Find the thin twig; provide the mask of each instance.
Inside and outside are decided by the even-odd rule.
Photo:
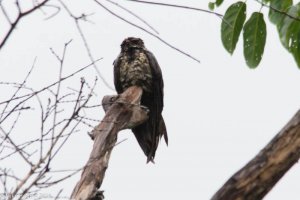
[[[44,0],[44,1],[30,9],[26,11],[23,12],[22,13],[17,0],[17,7],[19,11],[17,18],[13,21],[15,22],[10,23],[10,27],[8,31],[5,35],[3,39],[0,43],[0,51],[5,44],[15,28],[22,18],[32,13],[36,10],[38,9],[47,3],[50,0]]]
[[[98,68],[98,67],[94,61],[94,58],[91,52],[91,50],[88,43],[86,38],[83,32],[81,26],[80,28],[79,20],[82,20],[87,21],[86,19],[87,15],[83,14],[79,17],[76,17],[70,10],[63,1],[59,0],[58,0],[70,16],[74,21],[78,32],[83,42],[86,49],[86,51],[91,62],[93,62],[93,66],[96,71],[96,72],[102,81],[105,85],[107,87],[113,91],[114,91],[114,89],[106,80]]]
[[[55,95],[54,112],[53,119],[53,123],[52,138],[54,137],[55,133],[55,128],[56,120],[58,112],[57,113],[58,101],[60,93],[61,84],[62,74],[63,65],[64,65],[65,56],[67,49],[68,45],[73,41],[71,40],[66,43],[65,43],[61,59],[51,48],[52,53],[56,56],[56,57],[60,64],[59,68],[59,72],[57,88]]]
[[[0,3],[0,6],[1,10],[3,13],[5,17],[10,24],[12,24],[11,20],[8,15],[3,5]]]
[[[127,23],[143,31],[156,38],[166,45],[175,50],[199,63],[200,63],[200,60],[181,50],[167,42],[160,37],[147,30],[144,28],[129,21],[117,14],[112,11],[105,6],[97,0],[94,0],[97,4],[114,16]]]
[[[288,17],[297,21],[300,21],[300,18],[294,16],[289,14],[285,11],[280,10],[269,5],[259,0],[253,0],[259,3],[263,6],[268,8],[276,12],[284,15]]]
[[[57,81],[41,89],[36,91],[37,92],[27,94],[13,98],[13,99],[6,100],[2,102],[0,102],[0,105],[6,103],[10,101],[16,100],[27,97],[31,97],[30,98],[39,93],[49,89],[51,87],[57,84],[58,84],[59,81]],[[91,63],[89,64],[84,67],[83,67],[69,75],[62,78],[61,81],[61,82],[75,75],[89,67],[93,65],[93,63]],[[98,58],[100,59],[96,59],[95,62],[97,62],[103,59],[104,58]]]
[[[4,129],[0,126],[0,128],[1,132],[2,132],[9,142],[17,151],[26,163],[27,163],[31,166],[33,166],[33,163],[29,161],[29,160],[20,149],[11,138]]]
[[[132,12],[132,11],[117,3],[110,0],[105,0],[108,2],[112,4],[117,6],[118,7],[122,9],[130,14],[135,17],[142,22],[157,34],[159,34],[159,32],[146,21],[142,18],[136,14]]]
[[[51,182],[48,182],[48,181],[44,183],[38,183],[36,184],[40,186],[38,187],[48,187],[52,185],[56,184],[65,180],[73,176],[82,170],[82,169],[83,168],[79,169],[59,179]]]
[[[60,189],[56,196],[54,200],[56,200],[60,199],[60,194],[62,193],[63,189]]]
[[[9,105],[10,101],[11,103],[10,99],[11,101],[17,94],[20,90],[21,89],[22,89],[26,82],[32,72],[35,65],[36,61],[37,58],[35,57],[32,65],[31,68],[25,77],[23,81],[17,88],[17,89],[12,96],[5,106],[2,113],[1,112],[0,120],[1,120],[3,116],[3,112],[4,114],[6,110]]]
[[[62,9],[58,6],[54,5],[46,5],[43,7],[48,7],[56,9],[57,10],[50,15],[43,20],[48,20],[56,16],[61,10]]]
[[[13,122],[9,131],[6,132],[5,136],[1,142],[0,145],[1,147],[3,144],[11,133],[12,131],[15,127],[18,121],[21,114],[22,109],[17,109],[19,110],[16,118]]]
[[[132,2],[148,4],[155,5],[171,7],[179,8],[184,9],[193,10],[207,13],[212,14],[213,14],[219,17],[223,17],[223,15],[212,11],[199,8],[192,7],[179,5],[163,3],[147,1],[137,0],[126,0],[128,1],[132,1]]]
[[[80,111],[87,103],[89,99],[89,97],[83,104],[79,106],[75,105],[75,109],[72,113],[70,117],[57,135],[57,136],[53,141],[47,152],[36,164],[32,166],[30,170],[24,178],[20,182],[12,193],[12,197],[14,197],[20,190],[29,180],[36,171],[36,170],[40,168],[43,163],[47,160],[49,161],[44,165],[44,166],[42,170],[39,173],[31,182],[22,192],[19,196],[18,196],[20,200],[29,190],[32,187],[42,178],[44,177],[45,173],[49,171],[49,165],[51,160],[56,153],[56,151],[53,155],[52,152],[54,148],[60,139],[63,134],[73,121],[78,115]],[[72,132],[74,129],[70,131]],[[9,200],[13,199],[9,198]],[[60,146],[59,149],[61,148]]]

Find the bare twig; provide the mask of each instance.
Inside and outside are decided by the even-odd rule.
[[[44,0],[44,1],[38,4],[32,8],[26,11],[22,12],[17,0],[17,4],[16,4],[19,11],[17,18],[12,22],[10,23],[10,27],[8,31],[4,36],[4,37],[0,43],[0,51],[5,44],[15,28],[22,18],[32,13],[36,10],[40,8],[48,2],[50,0]],[[11,20],[7,17],[6,16],[9,22]],[[7,16],[7,13],[4,11],[5,15]],[[2,7],[2,12],[3,10],[3,9],[6,10]]]
[[[130,10],[119,4],[115,2],[110,0],[105,0],[108,2],[122,9],[130,14],[135,17],[142,22],[157,34],[159,34],[159,32],[154,28],[146,21],[142,18],[136,14],[134,13]]]
[[[14,142],[5,130],[0,126],[0,129],[3,134],[5,137],[9,142],[17,151],[18,152],[25,162],[29,164],[29,166],[33,166],[33,163],[31,162],[30,161],[24,154],[20,149],[18,145]]]
[[[59,83],[59,81],[57,81],[53,83],[39,90],[38,90],[35,92],[23,95],[7,100],[0,102],[0,105],[6,103],[10,101],[12,101],[27,97],[31,97],[30,98],[37,94],[49,89],[50,88],[55,85]],[[84,70],[93,65],[93,63],[91,63],[87,65],[72,73],[67,76],[61,78],[61,82],[68,79],[68,78],[72,77],[77,74]],[[94,61],[97,62],[103,59],[101,58],[97,59]]]
[[[17,109],[19,110],[16,118],[13,122],[10,128],[11,129],[6,132],[5,131],[5,135],[1,143],[0,144],[1,147],[3,144],[6,140],[6,138],[7,140],[9,136],[12,131],[15,127],[18,121],[20,116],[23,109]]]
[[[172,4],[163,3],[147,1],[137,0],[126,0],[129,1],[140,3],[155,5],[171,7],[185,9],[198,11],[207,13],[215,15],[219,17],[223,17],[223,15],[209,10],[198,8],[187,6],[178,5]]]
[[[35,183],[39,186],[37,187],[44,187],[46,188],[59,183],[66,180],[67,179],[73,176],[82,170],[82,168],[80,169],[78,169],[65,176],[61,178],[50,182],[51,181],[47,181],[43,183]]]
[[[52,161],[58,154],[62,150],[70,136],[78,131],[78,127],[82,122],[79,116],[83,115],[82,111],[91,99],[96,82],[91,86],[81,77],[81,83],[75,100],[68,97],[74,98],[74,93],[61,94],[64,86],[61,82],[70,78],[92,65],[88,65],[65,77],[62,76],[62,68],[66,57],[68,42],[65,45],[63,53],[59,57],[53,49],[52,52],[59,61],[59,66],[58,81],[47,86],[39,90],[35,90],[25,85],[32,70],[28,74],[22,83],[0,83],[10,87],[17,87],[17,91],[7,100],[2,103],[4,110],[1,114],[3,115],[0,128],[1,160],[11,157],[16,154],[20,155],[30,168],[24,177],[16,179],[0,172],[0,183],[6,188],[6,179],[11,179],[16,181],[16,185],[9,190],[8,200],[25,198],[34,188],[38,190],[59,183],[72,176],[75,172],[66,175],[59,179],[53,180],[49,174]],[[9,135],[15,128],[20,116],[26,108],[35,108],[32,105],[28,106],[30,102],[37,104],[40,108],[41,113],[40,118],[41,125],[39,138],[35,138],[19,144]],[[71,109],[62,108],[61,104],[64,100],[72,105]],[[51,95],[46,97],[45,110],[43,103],[44,98],[38,96],[41,92],[45,98],[45,94]],[[19,94],[21,90],[28,90],[31,92],[23,95]],[[60,117],[62,113],[66,114],[66,111],[70,111],[67,118]],[[29,101],[32,97],[36,97],[39,102]],[[14,120],[5,120],[10,116],[15,116]],[[33,157],[37,151],[39,156]],[[51,87],[58,86],[54,89]],[[17,113],[14,115],[11,113]]]
[[[5,9],[3,5],[2,5],[0,1],[0,6],[1,10],[3,13],[5,17],[10,24],[12,24],[11,20],[8,15],[8,14]]]
[[[63,52],[61,58],[57,55],[53,49],[51,49],[51,51],[55,56],[59,62],[60,63],[58,80],[57,89],[55,95],[54,111],[53,122],[52,138],[54,138],[55,132],[55,127],[57,115],[58,100],[58,98],[60,94],[61,83],[62,75],[62,71],[65,58],[65,56],[67,49],[68,45],[73,41],[71,40],[67,42],[66,42],[64,46]]]
[[[106,86],[110,89],[114,91],[114,89],[106,80],[101,73],[98,67],[94,61],[95,61],[88,43],[86,38],[81,27],[79,23],[81,21],[79,20],[87,21],[87,15],[85,14],[80,15],[82,16],[77,17],[74,15],[62,0],[58,0],[67,12],[72,19],[74,20],[77,30],[83,42],[87,52],[88,56],[93,64],[93,66],[97,73],[100,78],[105,85]]]
[[[56,10],[54,12],[44,19],[44,20],[48,20],[56,16],[61,10],[62,9],[58,6],[54,5],[48,5],[50,4],[46,5],[43,7],[48,7],[53,8]]]
[[[127,23],[134,27],[135,27],[143,31],[156,38],[166,45],[175,50],[197,62],[200,63],[200,60],[183,51],[167,42],[160,37],[156,35],[144,28],[129,21],[117,14],[112,11],[105,6],[97,0],[94,0],[97,4],[114,16]]]
[[[20,90],[25,84],[30,75],[31,74],[36,62],[36,59],[38,58],[35,58],[31,67],[31,68],[25,77],[22,83],[18,85],[17,89],[14,93],[10,99],[6,104],[0,116],[0,120],[2,119],[3,115],[6,111],[6,110],[9,105],[9,104],[11,101],[17,94]]]

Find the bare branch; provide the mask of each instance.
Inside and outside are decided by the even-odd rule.
[[[215,15],[219,17],[223,17],[223,15],[212,11],[199,8],[192,7],[179,5],[163,3],[147,1],[137,0],[126,0],[129,1],[140,3],[155,5],[171,7],[185,9],[198,11],[207,13]]]
[[[57,88],[55,95],[54,112],[53,121],[52,138],[54,138],[55,132],[55,127],[57,115],[58,111],[57,113],[58,101],[58,97],[60,94],[61,83],[62,77],[62,71],[65,58],[66,51],[68,46],[72,41],[71,39],[69,42],[65,43],[63,51],[61,58],[55,53],[53,49],[51,49],[51,51],[56,57],[60,64],[59,68],[60,68],[59,72]],[[53,143],[53,140],[52,141]]]
[[[31,74],[36,62],[36,59],[38,58],[35,58],[31,67],[31,68],[25,77],[22,83],[20,85],[19,83],[17,89],[14,93],[10,99],[6,104],[0,116],[0,120],[2,119],[3,115],[6,111],[6,110],[9,105],[9,104],[11,101],[17,94],[20,90],[25,84],[30,75]]]
[[[14,147],[23,159],[23,160],[31,166],[33,166],[33,162],[32,164],[29,159],[24,154],[11,138],[5,130],[0,126],[0,129],[3,134],[4,134],[5,138],[6,139],[8,140],[10,144]]]
[[[74,21],[78,32],[83,42],[86,49],[86,51],[90,60],[93,64],[93,66],[97,73],[100,78],[105,85],[107,87],[113,91],[114,91],[114,88],[111,86],[110,85],[103,76],[97,66],[93,56],[91,52],[91,50],[88,43],[86,38],[79,23],[81,21],[79,20],[87,21],[87,15],[85,14],[80,15],[82,16],[77,17],[73,14],[63,1],[59,0],[58,0],[67,12],[69,15]]]
[[[37,91],[25,85],[32,70],[32,68],[22,83],[0,83],[10,87],[17,87],[17,91],[7,100],[1,103],[3,109],[0,129],[1,149],[1,160],[11,157],[16,154],[20,155],[24,161],[28,164],[29,170],[22,178],[17,177],[16,182],[16,186],[8,191],[7,199],[23,199],[31,191],[35,188],[39,190],[43,188],[52,186],[72,176],[75,172],[65,175],[61,178],[54,180],[49,175],[51,164],[53,160],[63,148],[72,134],[78,132],[78,126],[82,124],[81,117],[84,113],[80,112],[85,108],[92,97],[97,81],[91,86],[82,78],[79,90],[76,97],[74,92],[70,93],[61,94],[63,90],[63,86],[62,81],[66,80],[81,72],[93,64],[90,64],[80,69],[65,77],[62,76],[63,66],[66,57],[67,47],[70,42],[66,42],[61,56],[58,56],[53,49],[52,52],[59,62],[59,72],[57,81]],[[30,139],[20,144],[14,141],[10,135],[18,121],[25,108],[34,108],[34,104],[40,106],[40,129],[39,138]],[[12,177],[8,176],[0,171],[0,181],[6,188],[6,179],[15,179]],[[21,91],[28,90],[31,92],[24,95],[19,95]],[[61,104],[68,101],[68,109]],[[32,97],[36,97],[38,101],[29,101]],[[5,120],[10,116],[16,117],[12,120]],[[69,110],[68,118],[62,117]],[[43,92],[42,100],[38,95]],[[37,151],[39,156],[33,157]],[[56,86],[55,90],[50,88]],[[29,103],[33,103],[33,105],[28,106]],[[46,102],[44,107],[44,98]],[[17,114],[12,115],[13,112]]]
[[[10,101],[12,101],[27,97],[31,98],[35,95],[49,89],[50,88],[55,85],[59,83],[59,81],[57,81],[53,83],[39,90],[38,90],[35,92],[24,95],[19,96],[8,100],[6,100],[2,102],[0,102],[0,105],[6,103]],[[83,67],[67,76],[61,78],[61,82],[66,80],[71,77],[72,77],[77,74],[84,70],[93,65],[93,63],[88,64],[87,66]],[[97,62],[103,59],[101,58],[97,59],[94,61]],[[0,122],[1,123],[3,120]]]
[[[0,1],[0,6],[1,10],[9,23],[12,24],[11,20],[8,15],[5,9],[1,3]]]
[[[127,23],[134,27],[135,27],[143,31],[156,38],[163,43],[171,48],[184,55],[199,63],[200,63],[200,60],[183,51],[167,42],[160,37],[147,30],[144,28],[129,21],[117,14],[112,11],[105,6],[97,0],[94,0],[97,4],[110,13],[114,16]]]
[[[142,18],[136,14],[132,12],[132,11],[117,3],[110,0],[105,0],[108,2],[122,9],[130,14],[135,17],[142,22],[157,34],[158,34],[160,33],[147,22]]]
[[[40,8],[48,2],[50,0],[44,0],[44,1],[40,3],[32,8],[26,11],[22,12],[17,0],[16,4],[19,11],[17,18],[13,21],[15,22],[10,23],[10,27],[8,31],[4,36],[4,37],[0,43],[0,51],[5,44],[15,28],[22,18],[32,13],[36,10]],[[10,21],[8,17],[6,18]]]
[[[48,7],[56,9],[55,10],[52,14],[45,18],[44,20],[48,20],[56,16],[61,10],[62,9],[58,6],[54,5],[48,5],[50,4],[46,5],[43,7]]]

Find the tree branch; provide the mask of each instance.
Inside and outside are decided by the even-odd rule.
[[[245,166],[230,178],[212,198],[211,200],[237,200],[241,199],[246,200],[258,200],[262,199],[294,164],[299,160],[300,154],[300,109],[286,126],[275,136],[265,148],[260,151],[260,153]]]
[[[120,130],[134,127],[147,120],[147,110],[139,104],[141,99],[142,91],[141,87],[134,86],[129,88],[123,93],[117,96],[107,96],[103,98],[103,103],[106,114],[101,123],[95,127],[92,133],[94,140],[94,145],[88,161],[82,173],[81,178],[72,192],[71,199],[79,200],[96,199],[98,200],[103,198],[102,192],[98,191],[103,181],[106,169],[107,169],[111,152],[117,140],[117,135]]]

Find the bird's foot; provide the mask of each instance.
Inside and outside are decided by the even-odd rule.
[[[148,107],[141,105],[140,104],[141,110],[142,108],[145,112],[149,113],[150,109],[149,111]]]

